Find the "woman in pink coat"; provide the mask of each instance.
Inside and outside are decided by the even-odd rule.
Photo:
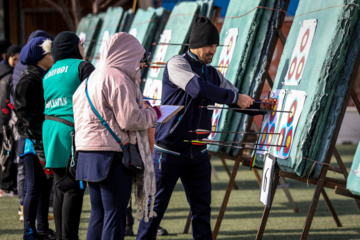
[[[142,97],[137,80],[140,75],[141,66],[139,61],[144,57],[145,50],[135,37],[126,33],[116,33],[109,38],[101,49],[100,63],[88,79],[81,84],[73,96],[73,104],[75,127],[75,143],[78,154],[76,179],[88,181],[91,203],[91,214],[88,228],[87,239],[124,239],[126,209],[131,193],[132,173],[125,169],[122,163],[122,149],[108,130],[101,122],[94,112],[90,105],[85,92],[86,84],[90,100],[98,112],[121,141],[122,144],[128,143],[137,144],[144,166],[144,173],[138,173],[134,176],[135,186],[135,202],[138,206],[138,217],[142,217],[143,210],[147,208],[148,198],[154,199],[155,190],[155,183],[154,172],[146,129],[153,127],[156,120],[160,117],[161,113],[158,107],[142,109]],[[153,216],[155,212],[151,211],[145,214],[145,220]]]

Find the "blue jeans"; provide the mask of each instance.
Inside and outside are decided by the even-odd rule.
[[[146,223],[143,218],[140,222],[136,240],[149,240],[156,239],[157,230],[167,208],[172,193],[178,179],[181,179],[191,211],[192,229],[193,239],[212,239],[212,235],[210,223],[211,205],[211,167],[209,158],[207,153],[201,155],[193,159],[175,156],[170,154],[162,153],[155,149],[153,155],[153,161],[155,170],[156,182],[156,192],[155,197],[154,210],[157,214],[157,216],[151,219]],[[161,155],[161,169],[159,166],[159,161]]]
[[[35,223],[35,219],[37,219],[37,231],[40,232],[48,231],[49,229],[48,219],[49,199],[50,194],[53,182],[53,179],[47,179],[40,163],[36,156],[30,155],[32,154],[28,154],[22,157],[25,165],[26,175],[25,173],[26,189],[26,193],[24,199],[23,205],[24,217],[24,234],[29,232],[30,228],[34,231],[36,230]]]
[[[115,240],[124,239],[124,235],[126,219],[126,211],[131,192],[132,177],[131,173],[122,166],[121,161],[122,154],[114,154],[114,157],[110,169],[106,178],[99,182],[88,182],[91,204],[91,212],[87,235],[87,240],[98,240],[102,239],[111,240]]]

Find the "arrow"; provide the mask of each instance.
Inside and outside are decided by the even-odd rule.
[[[246,109],[240,108],[224,107],[220,107],[213,105],[209,105],[207,106],[199,106],[199,108],[206,108],[210,110],[219,109],[228,109],[240,111],[245,111],[262,112],[277,112],[292,113],[292,111],[276,110],[270,110],[254,109]]]
[[[202,134],[219,133],[228,133],[245,134],[253,134],[257,135],[264,134],[269,134],[278,135],[281,133],[276,133],[262,132],[256,133],[258,132],[236,132],[220,131],[213,131],[202,129],[197,129],[195,130],[188,130],[188,132],[195,132],[197,134]]]
[[[143,100],[162,100],[160,99],[156,99],[148,97],[143,97]]]
[[[184,140],[184,142],[189,142],[193,144],[191,145],[207,145],[205,144],[215,145],[229,147],[240,149],[256,150],[254,151],[258,150],[256,149],[251,148],[236,146],[223,144],[217,143],[205,143],[201,141],[191,140]]]
[[[192,141],[200,141],[206,143],[220,143],[237,144],[249,144],[254,145],[269,146],[284,147],[288,147],[285,145],[267,144],[263,143],[265,144],[249,142],[233,141],[218,141],[205,138],[202,139],[195,139]],[[188,140],[186,141],[190,141],[192,140]]]
[[[164,43],[158,42],[160,43],[152,43],[153,47],[155,45],[176,45],[183,46],[187,46],[190,44],[186,44],[172,43]],[[230,46],[228,45],[217,45],[220,46]]]

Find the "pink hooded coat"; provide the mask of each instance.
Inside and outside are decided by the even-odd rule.
[[[120,139],[123,144],[129,142],[134,144],[137,143],[145,168],[144,173],[135,175],[135,202],[138,206],[137,218],[142,218],[143,214],[143,210],[145,210],[145,222],[155,214],[151,209],[149,214],[147,214],[147,205],[148,197],[151,196],[153,202],[156,189],[154,171],[148,139],[147,130],[152,127],[157,119],[157,113],[153,108],[142,109],[142,97],[137,80],[140,76],[139,65],[145,50],[135,37],[129,34],[121,32],[113,35],[108,39],[100,51],[100,62],[89,78],[87,87],[90,98],[94,106],[110,127]],[[75,143],[77,151],[122,151],[120,146],[94,113],[89,103],[85,93],[86,79],[78,88],[73,97],[73,105],[75,128]]]

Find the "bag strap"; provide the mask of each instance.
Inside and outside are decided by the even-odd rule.
[[[120,139],[118,137],[110,127],[107,123],[101,116],[92,103],[89,96],[87,88],[88,80],[90,78],[87,78],[86,81],[85,90],[87,98],[92,109],[95,114],[99,119],[101,122],[106,128],[118,143],[119,143],[121,147],[123,146]]]
[[[62,123],[71,127],[74,127],[74,123],[72,122],[59,117],[47,115],[45,115],[45,119],[47,120],[51,120],[56,121]]]

